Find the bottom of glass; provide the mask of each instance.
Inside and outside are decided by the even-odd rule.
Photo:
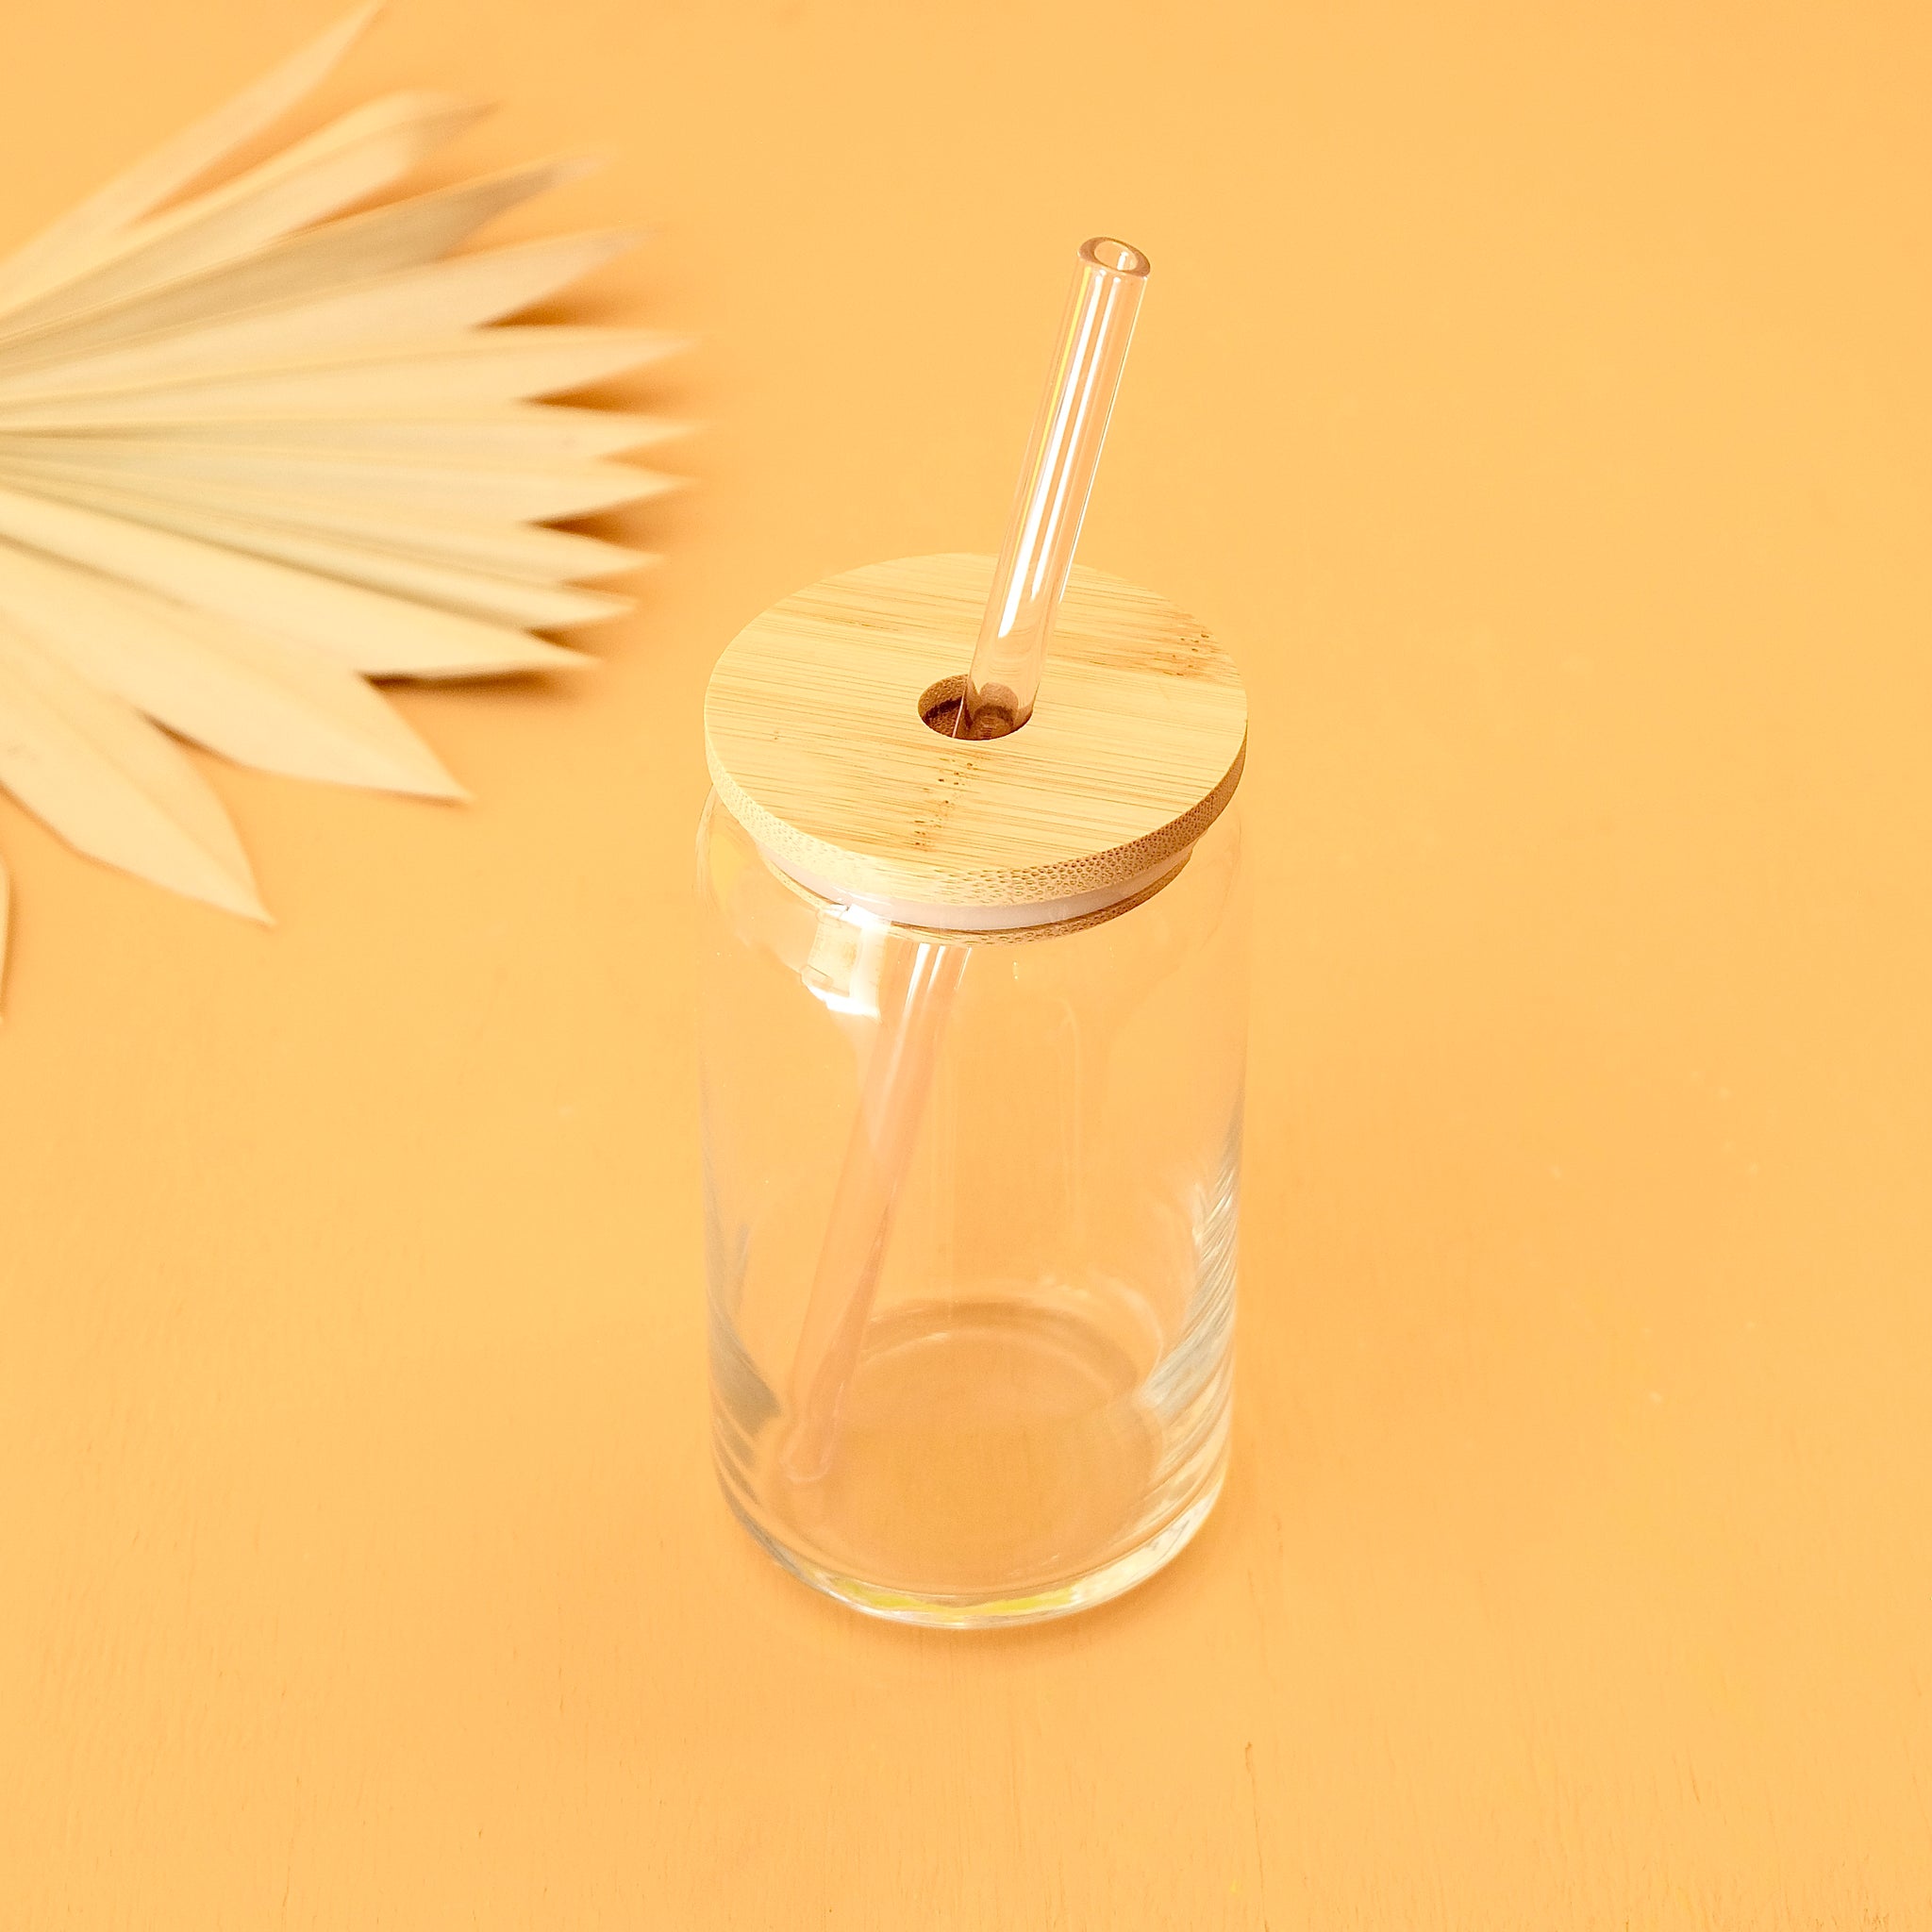
[[[1012,1595],[923,1593],[870,1583],[819,1564],[776,1540],[747,1509],[728,1483],[722,1485],[734,1514],[758,1544],[784,1569],[819,1591],[869,1616],[909,1625],[956,1629],[986,1629],[1042,1622],[1091,1608],[1125,1593],[1160,1571],[1187,1546],[1212,1510],[1220,1494],[1224,1470],[1218,1466],[1209,1484],[1189,1507],[1131,1550],[1076,1577]]]
[[[719,1428],[719,1474],[729,1501],[760,1544],[802,1579],[867,1613],[924,1624],[971,1627],[1040,1620],[1102,1602],[1149,1576],[1183,1546],[1213,1504],[1226,1447],[1226,1378],[1217,1374],[1196,1402],[1168,1411],[1156,1407],[1120,1311],[1133,1305],[1124,1297],[1011,1282],[1001,1294],[900,1307],[873,1322],[841,1400],[831,1460],[818,1475],[801,1480],[786,1467],[787,1418],[767,1406],[756,1431]]]

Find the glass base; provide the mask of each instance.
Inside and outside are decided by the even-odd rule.
[[[787,1472],[785,1419],[770,1405],[754,1432],[720,1427],[719,1474],[728,1499],[759,1543],[803,1580],[869,1614],[929,1625],[981,1627],[1058,1616],[1110,1598],[1153,1574],[1184,1545],[1212,1507],[1225,1454],[1225,1375],[1213,1375],[1191,1404],[1158,1406],[1119,1314],[1127,1298],[1009,1285],[1002,1296],[901,1307],[874,1322],[841,1404],[830,1464],[809,1480]]]
[[[1187,1508],[1134,1549],[1078,1577],[1014,1596],[924,1594],[883,1587],[822,1567],[781,1542],[750,1514],[728,1483],[721,1485],[734,1514],[755,1541],[786,1571],[823,1593],[867,1615],[908,1625],[965,1630],[997,1628],[1048,1621],[1099,1606],[1128,1591],[1159,1572],[1185,1548],[1209,1515],[1220,1494],[1224,1470],[1218,1467],[1208,1489]]]

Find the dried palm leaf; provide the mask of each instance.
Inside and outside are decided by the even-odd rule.
[[[594,232],[454,254],[494,216],[582,173],[584,162],[548,161],[369,207],[480,112],[441,93],[401,92],[360,107],[228,180],[198,185],[319,84],[375,16],[369,5],[109,184],[0,264],[0,786],[81,853],[247,918],[266,919],[235,828],[176,738],[268,772],[427,797],[461,798],[460,787],[367,680],[461,678],[581,666],[590,659],[535,634],[606,621],[629,608],[625,599],[581,586],[653,562],[648,555],[547,525],[655,495],[674,479],[606,459],[677,433],[666,421],[541,401],[644,364],[679,345],[648,330],[507,323],[630,246],[632,236]],[[0,969],[4,969],[11,884],[0,863]]]

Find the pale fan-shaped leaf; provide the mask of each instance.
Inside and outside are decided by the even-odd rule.
[[[304,452],[134,453],[111,442],[40,455],[47,440],[0,438],[0,471],[15,478],[15,487],[39,490],[62,484],[142,493],[245,516],[275,500],[310,505],[319,515],[481,517],[514,520],[588,515],[676,489],[679,479],[621,464],[475,460],[465,464]]]
[[[631,608],[627,599],[583,586],[656,560],[602,539],[544,525],[657,495],[675,480],[606,458],[682,432],[659,418],[542,402],[641,367],[683,346],[660,331],[508,322],[612,258],[628,235],[579,234],[458,253],[488,221],[588,165],[556,160],[367,206],[482,111],[446,94],[402,92],[358,108],[225,179],[220,169],[328,71],[375,9],[364,8],[0,262],[0,785],[78,849],[209,904],[263,918],[245,858],[220,803],[167,731],[260,770],[442,799],[462,796],[454,779],[366,678],[450,679],[580,667],[593,660],[533,634],[604,621]],[[8,881],[0,869],[0,966],[4,966]]]
[[[92,465],[18,458],[9,441],[0,458],[0,480],[12,474],[22,486],[37,490],[65,484],[203,510],[272,527],[334,537],[432,562],[447,563],[525,582],[558,583],[594,579],[644,568],[658,560],[654,556],[583,534],[469,512],[424,510],[367,491],[270,490],[105,464]]]
[[[582,388],[676,352],[683,340],[658,332],[590,326],[513,325],[485,329],[335,358],[320,357],[220,376],[0,404],[0,435],[15,429],[92,427],[196,420],[203,417],[287,416],[341,411],[366,415],[390,408],[416,411],[522,400]]]
[[[594,168],[591,160],[550,160],[354,214],[283,238],[258,253],[34,328],[17,328],[0,321],[0,362],[25,367],[47,356],[70,356],[186,325],[237,315],[416,268],[444,256],[496,215]]]
[[[119,696],[177,733],[242,764],[292,776],[437,798],[464,795],[427,747],[360,676],[328,658],[239,624],[199,612],[10,544],[0,543],[0,616],[99,688]]]
[[[159,529],[12,490],[0,490],[0,536],[322,651],[368,675],[437,678],[477,676],[513,671],[582,667],[592,660],[512,629],[427,607]]]
[[[342,218],[290,236],[252,255],[31,329],[0,322],[0,361],[8,366],[29,363],[43,354],[67,355],[337,289],[437,260],[488,222],[525,199],[579,177],[597,163],[575,158],[535,164]]]
[[[497,623],[560,630],[607,621],[631,609],[630,600],[609,594],[498,576],[281,525],[258,518],[219,514],[157,494],[145,494],[45,480],[42,491],[60,501],[214,543],[241,553],[272,559]],[[0,481],[6,480],[6,465],[0,464]]]
[[[326,217],[391,184],[488,110],[448,95],[409,92],[386,97],[357,109],[232,182],[108,238],[71,279],[10,307],[6,319],[12,327],[35,328],[244,257],[301,226]]]
[[[193,321],[78,356],[42,343],[22,368],[20,357],[0,352],[0,402],[150,386],[256,366],[276,366],[325,352],[333,356],[415,337],[476,328],[534,304],[635,245],[635,236],[618,233],[565,236],[460,256],[216,319]]]
[[[165,445],[176,451],[329,451],[394,457],[487,457],[499,460],[541,461],[594,458],[634,450],[691,433],[691,425],[672,419],[549,403],[513,402],[497,407],[483,405],[434,413],[333,414],[308,418],[202,419],[142,426],[136,439],[124,438],[109,430],[55,431],[35,439],[51,455],[56,441],[71,449],[107,441],[125,442],[131,449]]]
[[[224,909],[266,921],[244,854],[220,801],[176,745],[130,706],[96,688],[8,625],[0,624],[0,785],[80,852]]]
[[[10,305],[19,293],[56,279],[104,238],[140,219],[209,170],[242,142],[272,124],[321,82],[380,9],[381,0],[374,0],[341,20],[279,66],[99,190],[0,264],[0,306]]]

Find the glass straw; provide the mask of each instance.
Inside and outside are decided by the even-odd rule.
[[[1097,237],[1082,244],[1045,391],[1037,413],[964,690],[950,720],[937,710],[928,722],[958,738],[991,740],[1022,727],[1031,715],[1057,612],[1068,578],[1150,266],[1142,253],[1118,241]],[[889,936],[878,985],[878,1022],[797,1345],[789,1389],[792,1420],[779,1457],[784,1474],[794,1483],[818,1480],[831,1466],[844,1397],[857,1369],[890,1239],[894,1206],[913,1151],[950,1009],[966,969],[968,943]]]
[[[795,1481],[815,1480],[829,1469],[844,1392],[857,1367],[890,1237],[896,1200],[919,1129],[949,1010],[964,971],[968,948],[941,941],[891,939],[879,980],[877,1029],[822,1245],[793,1364],[791,1393],[793,1421],[782,1456],[785,1474]]]
[[[1124,242],[1096,237],[1082,243],[1045,389],[1035,419],[961,703],[953,720],[953,736],[969,739],[997,738],[1022,726],[1032,711],[1053,627],[1069,575],[1149,272],[1148,258]]]

